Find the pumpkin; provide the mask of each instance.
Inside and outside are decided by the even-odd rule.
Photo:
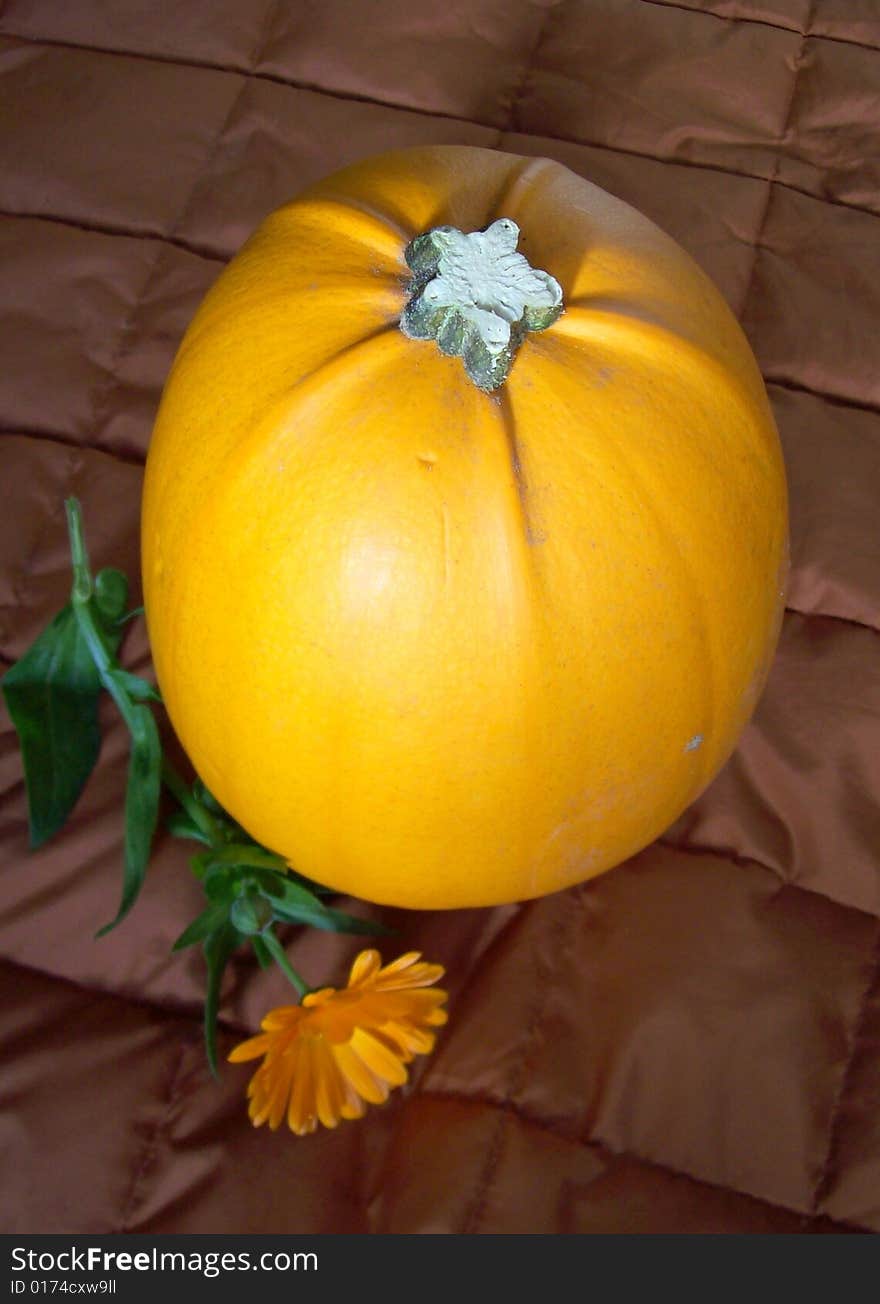
[[[145,607],[157,679],[175,730],[206,786],[253,837],[322,885],[379,903],[419,909],[481,906],[542,896],[610,869],[660,835],[698,795],[730,755],[763,687],[779,633],[787,560],[786,482],[778,438],[758,368],[738,324],[717,291],[682,248],[643,216],[558,163],[467,146],[408,148],[364,161],[323,180],[268,217],[218,278],[188,328],[164,390],[148,455],[141,522]]]

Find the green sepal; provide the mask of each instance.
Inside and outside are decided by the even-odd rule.
[[[258,891],[249,888],[233,901],[229,910],[229,920],[237,930],[252,939],[262,933],[273,921],[273,907],[269,900]]]
[[[114,568],[103,568],[96,576],[94,582],[94,602],[98,613],[106,624],[115,625],[120,623],[124,617],[125,609],[128,599],[129,586],[127,578],[123,572]]]

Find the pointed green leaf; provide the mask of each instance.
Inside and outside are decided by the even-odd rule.
[[[222,980],[228,960],[244,939],[231,924],[227,923],[209,935],[204,944],[204,952],[208,969],[208,975],[204,1011],[204,1030],[207,1059],[213,1076],[218,1078],[216,1043],[216,1029]]]
[[[305,906],[290,907],[275,900],[273,907],[277,918],[288,923],[310,926],[326,931],[354,934],[390,935],[397,931],[377,921],[362,919],[319,904],[319,909],[311,909]]]
[[[190,862],[190,866],[193,873],[200,881],[204,881],[210,865],[212,851],[209,851],[198,853],[191,857]]]
[[[163,756],[161,776],[162,781],[169,789],[191,822],[201,830],[201,840],[211,847],[220,840],[222,834],[217,821],[194,796],[189,787],[178,773],[167,757]],[[200,876],[204,870],[193,861],[192,863],[193,872]]]
[[[173,836],[199,842],[210,847],[211,842],[202,829],[198,827],[185,811],[179,810],[172,813],[166,821],[166,828]]]
[[[276,915],[287,922],[306,924],[329,931],[369,934],[386,934],[394,931],[382,923],[358,918],[327,906],[311,891],[287,875],[268,874],[257,872],[257,877],[263,892],[270,898]]]
[[[125,807],[125,857],[122,898],[116,917],[96,935],[103,936],[122,920],[134,904],[143,883],[158,817],[162,761],[161,744],[155,720],[148,707],[142,705],[131,708],[129,721],[132,732],[132,739]]]
[[[233,843],[216,848],[212,856],[213,863],[217,865],[238,866],[276,872],[286,877],[286,863],[283,858],[256,844],[244,843]]]
[[[124,693],[136,702],[154,701],[161,704],[162,699],[156,688],[146,680],[119,667],[113,667],[108,673],[110,677]]]
[[[207,867],[203,873],[202,880],[205,893],[210,901],[229,905],[237,894],[239,886],[239,877],[234,866],[217,865],[212,859],[213,851],[203,854],[207,862]],[[193,858],[202,860],[201,856]]]
[[[172,951],[180,951],[206,939],[212,933],[223,926],[227,921],[228,911],[225,905],[213,904],[207,907],[180,935],[173,944]]]
[[[281,903],[291,908],[298,907],[319,911],[325,908],[317,896],[301,883],[284,874],[273,871],[267,871],[254,867],[252,872],[264,893],[275,903]]]
[[[62,827],[79,798],[97,760],[100,746],[98,713],[101,679],[69,603],[2,679],[4,699],[20,740],[27,792],[31,847],[41,846]]]

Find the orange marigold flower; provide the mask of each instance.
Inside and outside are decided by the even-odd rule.
[[[383,1104],[392,1089],[408,1081],[406,1065],[418,1054],[428,1054],[434,1046],[434,1029],[448,1020],[442,1006],[448,994],[440,989],[427,990],[445,974],[442,966],[421,962],[420,952],[410,952],[384,967],[378,950],[362,950],[353,963],[347,987],[343,991],[328,987],[308,993],[300,1004],[272,1009],[261,1021],[262,1032],[237,1046],[228,1057],[232,1063],[264,1058],[248,1087],[250,1118],[256,1127],[268,1122],[270,1129],[277,1129],[286,1116],[289,1128],[299,1136],[313,1132],[319,1123],[334,1129],[340,1120],[362,1117],[366,1103]]]

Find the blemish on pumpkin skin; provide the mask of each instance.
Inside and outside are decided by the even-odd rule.
[[[418,456],[416,460],[428,471],[433,471],[437,461],[437,455],[431,452],[427,452]]]
[[[684,750],[685,752],[697,750],[703,742],[703,734],[696,734],[684,745]]]

